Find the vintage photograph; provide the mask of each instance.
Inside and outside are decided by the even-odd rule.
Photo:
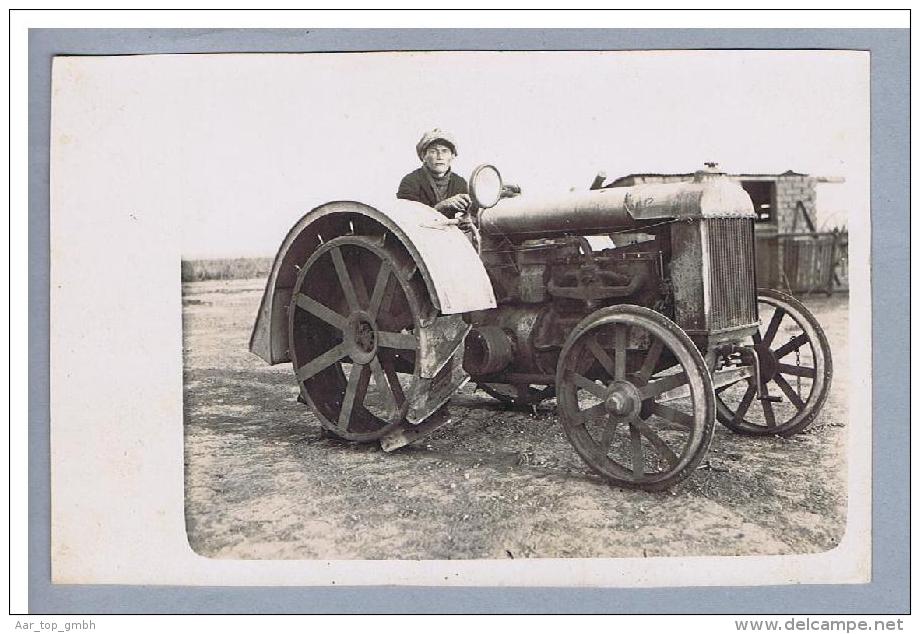
[[[58,56],[53,61],[50,164],[51,572],[58,584],[629,587],[865,582],[871,569],[869,218],[869,53],[843,50],[648,50],[644,51],[484,51]]]
[[[868,54],[848,51],[726,51],[446,52],[163,57],[139,73],[157,86],[142,110],[173,133],[150,141],[152,156],[169,156],[169,202],[180,219],[183,428],[185,530],[190,549],[205,558],[241,560],[492,560],[817,554],[835,549],[848,531],[850,428],[850,397],[866,377],[850,377],[849,230],[868,232],[869,148]],[[868,276],[866,262],[853,275]]]

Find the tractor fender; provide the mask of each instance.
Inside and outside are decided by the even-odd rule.
[[[496,307],[496,302],[489,278],[478,254],[461,230],[447,223],[444,216],[424,204],[398,199],[375,205],[355,201],[343,200],[328,202],[315,207],[301,218],[286,235],[276,255],[261,302],[250,340],[250,351],[273,365],[290,361],[288,350],[287,310],[299,268],[323,242],[341,235],[353,234],[379,236],[389,233],[400,241],[420,270],[433,306],[443,315],[457,314]]]

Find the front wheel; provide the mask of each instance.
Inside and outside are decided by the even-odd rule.
[[[787,294],[774,290],[761,289],[757,292],[761,326],[749,343],[757,353],[762,390],[768,393],[771,398],[757,401],[757,387],[754,377],[716,389],[717,419],[735,433],[750,435],[770,435],[791,436],[804,430],[815,418],[826,400],[833,373],[830,347],[820,325],[808,309],[800,302]]]
[[[624,305],[597,310],[579,323],[564,345],[557,367],[556,386],[559,416],[565,433],[577,452],[590,468],[618,486],[648,490],[661,490],[671,487],[692,474],[707,451],[713,435],[715,405],[711,377],[700,353],[683,330],[664,316],[643,307]]]

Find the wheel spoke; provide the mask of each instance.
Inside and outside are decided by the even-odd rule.
[[[786,380],[780,375],[776,375],[773,379],[793,405],[800,411],[804,408],[805,404],[799,396]]]
[[[600,345],[595,336],[588,339],[587,345],[590,350],[599,363],[600,362],[604,369],[611,378],[615,378],[615,364],[605,349]]]
[[[651,413],[680,426],[686,429],[692,429],[694,420],[693,416],[669,406],[664,405],[660,403],[653,403],[650,409]]]
[[[346,318],[310,297],[302,293],[298,293],[295,297],[296,305],[301,308],[330,325],[342,331],[346,324]]]
[[[379,347],[400,349],[403,350],[416,350],[418,342],[415,335],[407,333],[401,333],[382,331],[377,331],[377,341]]]
[[[386,409],[390,417],[394,417],[398,412],[399,405],[396,400],[394,392],[378,358],[375,357],[370,360],[370,366],[374,379],[378,394],[385,402]]]
[[[656,432],[641,420],[636,420],[629,423],[635,428],[648,440],[659,456],[667,461],[672,468],[676,466],[679,462],[679,458]]]
[[[797,349],[808,342],[808,336],[804,333],[803,333],[796,336],[786,343],[774,351],[774,355],[777,360]]]
[[[750,382],[747,390],[743,396],[741,401],[737,409],[734,414],[733,418],[735,422],[739,422],[743,419],[749,408],[757,392],[757,389],[753,382]]]
[[[790,375],[802,377],[815,378],[816,374],[815,367],[799,366],[779,363],[781,364],[777,364],[777,369],[780,373]]]
[[[654,372],[663,349],[663,341],[659,339],[655,339],[648,351],[638,374],[639,383],[644,383],[648,381],[651,376]]]
[[[312,377],[321,371],[345,357],[347,353],[347,347],[343,344],[339,344],[297,369],[296,375],[300,381],[304,381]]]
[[[776,427],[776,421],[772,403],[767,400],[762,400],[761,403],[766,423],[768,427]]]
[[[576,416],[577,421],[582,425],[586,424],[588,420],[595,419],[606,416],[607,412],[605,404],[603,402],[578,412]]]
[[[647,384],[638,390],[643,400],[650,398],[654,398],[665,392],[672,390],[688,382],[688,378],[685,372],[682,372],[667,376]]]
[[[606,456],[610,449],[614,439],[619,422],[618,417],[610,417],[610,418],[602,433],[600,440],[600,447],[604,456]]]
[[[633,475],[636,480],[642,479],[644,472],[644,458],[641,443],[641,435],[637,427],[630,425],[630,442],[632,458]]]
[[[400,328],[404,325],[413,321],[410,308],[407,313],[408,303],[402,307],[399,302],[394,301],[402,287],[398,283],[394,284],[389,282],[385,285],[383,296],[376,314],[378,324],[386,323],[388,327],[396,327]]]
[[[381,261],[380,267],[369,303],[368,312],[372,319],[376,319],[378,313],[386,290],[390,280],[390,275],[391,269],[389,263],[385,261]]]
[[[604,387],[589,379],[577,373],[573,372],[571,374],[572,381],[576,384],[577,387],[586,390],[595,396],[603,400],[607,398],[607,391]]]
[[[776,307],[770,322],[763,337],[763,343],[769,346],[772,342],[778,330],[780,323],[787,312],[781,307]]]
[[[628,326],[624,324],[617,324],[615,330],[614,338],[615,346],[615,374],[613,378],[617,380],[621,380],[625,379],[626,356],[626,346],[627,342]]]
[[[338,421],[341,427],[346,431],[348,431],[354,406],[363,404],[370,375],[369,369],[367,365],[352,364],[344,397]]]
[[[406,398],[404,393],[396,371],[391,360],[381,364],[384,372],[388,380],[389,385],[393,393],[398,409],[401,408],[406,401]]]
[[[335,247],[330,250],[331,257],[339,280],[350,309],[353,312],[361,309],[360,307],[354,286],[341,252],[340,248]]]

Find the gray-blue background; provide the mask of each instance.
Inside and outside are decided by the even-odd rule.
[[[909,30],[770,29],[682,30],[454,30],[392,29],[383,30],[53,29],[32,29],[29,36],[29,316],[32,335],[29,342],[29,608],[31,613],[235,613],[444,612],[777,613],[905,613],[909,611]],[[565,50],[714,49],[858,49],[871,51],[872,249],[873,311],[873,581],[865,585],[641,589],[345,588],[221,588],[51,585],[50,580],[49,374],[49,151],[51,59],[55,55],[248,52],[290,52],[412,50]]]

